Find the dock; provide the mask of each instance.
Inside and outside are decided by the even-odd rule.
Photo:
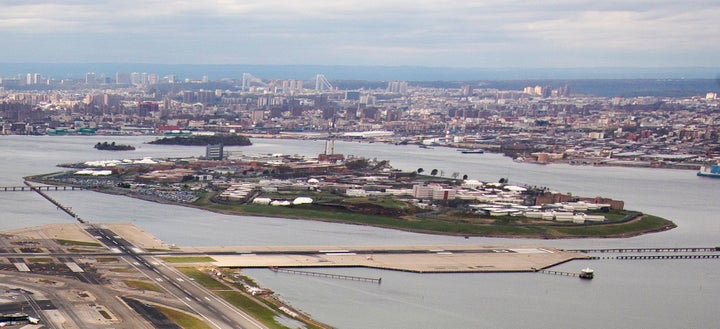
[[[581,273],[577,272],[555,271],[556,270],[540,270],[539,273],[554,275],[566,276],[575,277],[579,277]]]
[[[298,274],[303,275],[321,277],[327,278],[348,280],[357,281],[369,282],[374,283],[381,284],[383,278],[373,278],[354,276],[334,274],[318,272],[301,270],[292,269],[275,267],[270,267],[270,270],[280,273]]]

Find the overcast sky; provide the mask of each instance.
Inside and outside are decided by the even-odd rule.
[[[321,64],[344,65],[414,65],[444,67],[540,67],[661,67],[720,66],[720,0],[547,0],[463,0],[332,0],[195,1],[178,0],[0,0],[0,62],[102,62],[200,64]]]

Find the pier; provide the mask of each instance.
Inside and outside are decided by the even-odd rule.
[[[659,260],[682,259],[720,259],[720,247],[674,247],[672,248],[628,248],[606,249],[586,249],[566,250],[567,251],[579,252],[587,254],[626,254],[631,253],[635,255],[615,255],[591,256],[587,259],[596,260],[612,259],[617,260]]]
[[[333,274],[318,272],[298,270],[285,268],[273,267],[268,268],[275,272],[282,273],[297,274],[311,276],[339,279],[357,281],[369,282],[374,283],[381,284],[383,278],[373,278],[353,276],[345,275]]]
[[[539,270],[538,272],[540,273],[554,275],[566,276],[573,277],[580,277],[580,273],[578,272],[567,272],[563,271],[547,270]]]
[[[593,260],[611,259],[620,260],[659,260],[682,259],[720,259],[720,254],[697,254],[693,255],[630,255],[608,256],[595,256],[587,258]]]
[[[688,252],[720,252],[720,247],[674,247],[672,248],[621,248],[599,249],[566,249],[565,251],[573,252],[586,253],[665,253]]]
[[[55,205],[61,210],[77,220],[79,222],[84,224],[86,221],[82,219],[69,207],[62,204],[53,198],[48,195],[42,188],[43,186],[32,186],[29,182],[25,181],[25,183],[29,189],[36,192]],[[46,188],[45,191],[49,191]]]

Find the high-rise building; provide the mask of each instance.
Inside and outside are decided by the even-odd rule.
[[[387,92],[405,94],[407,93],[408,84],[404,81],[389,81],[386,90]]]
[[[140,73],[136,72],[132,72],[130,76],[131,76],[131,83],[136,85],[142,83]]]
[[[206,148],[206,158],[210,160],[222,160],[224,155],[223,146],[223,144],[218,144],[216,145],[207,145]]]
[[[93,84],[97,82],[96,79],[96,74],[93,72],[88,72],[86,73],[85,82],[87,84]]]
[[[253,123],[257,123],[262,122],[264,121],[264,117],[265,111],[260,109],[257,109],[252,111],[252,115],[251,116]]]
[[[116,84],[130,84],[131,82],[130,74],[126,72],[116,72],[116,76],[115,81]]]

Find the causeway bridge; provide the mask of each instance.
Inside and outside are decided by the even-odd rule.
[[[11,192],[40,191],[68,191],[83,190],[83,188],[78,186],[64,185],[45,185],[31,186],[26,182],[27,186],[0,186],[0,192]]]

